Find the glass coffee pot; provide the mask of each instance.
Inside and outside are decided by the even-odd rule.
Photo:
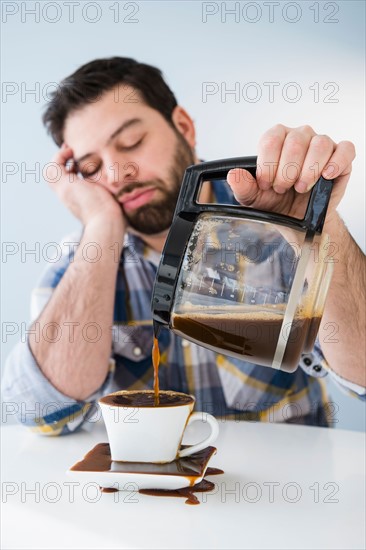
[[[288,372],[296,371],[301,353],[312,351],[320,324],[333,267],[329,237],[322,232],[333,183],[321,177],[312,189],[304,218],[300,219],[235,204],[211,204],[198,202],[204,182],[226,185],[226,176],[230,169],[239,167],[248,170],[255,178],[257,157],[243,157],[203,163],[189,167],[185,173],[172,224],[160,261],[153,290],[152,307],[155,337],[163,325],[182,337],[219,353]]]

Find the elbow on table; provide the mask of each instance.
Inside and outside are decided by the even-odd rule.
[[[12,395],[12,393],[3,388],[2,395],[2,424],[10,424],[19,423],[32,432],[44,436],[62,436],[71,434],[77,432],[83,428],[95,411],[95,403],[91,402],[85,403],[75,403],[63,406],[54,402],[43,405],[42,403],[26,401]]]

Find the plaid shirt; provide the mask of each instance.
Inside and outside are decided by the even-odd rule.
[[[151,355],[153,336],[150,305],[151,295],[160,254],[147,247],[143,241],[135,236],[126,234],[117,277],[111,357],[108,375],[101,388],[84,401],[77,401],[61,393],[48,381],[35,361],[27,342],[20,342],[8,357],[3,380],[3,396],[5,403],[10,403],[19,421],[34,431],[49,435],[57,435],[71,433],[82,427],[89,430],[100,415],[97,401],[101,396],[119,389],[139,390],[153,388],[153,369]],[[160,388],[179,391],[196,395],[196,410],[212,413],[217,417],[240,420],[286,422],[328,426],[332,423],[332,408],[328,403],[323,377],[329,373],[353,395],[365,398],[365,390],[343,380],[330,370],[317,343],[313,352],[302,356],[298,370],[291,374],[224,356],[187,341],[165,329],[160,332],[159,341],[161,360],[159,371]],[[79,242],[80,236],[70,236],[62,241],[63,253],[59,261],[48,265],[37,288],[32,292],[31,319],[37,318],[62,278],[74,256],[75,248],[69,244]],[[232,203],[233,199],[226,187],[214,182],[214,192],[218,203]]]

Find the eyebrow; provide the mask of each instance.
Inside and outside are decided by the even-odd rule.
[[[119,134],[128,128],[134,125],[142,122],[142,120],[138,118],[134,118],[124,122],[123,124],[114,131],[107,141],[107,145],[109,144],[111,140],[117,136]],[[94,154],[95,153],[87,153],[78,159],[74,159],[75,162],[78,163],[90,156]]]

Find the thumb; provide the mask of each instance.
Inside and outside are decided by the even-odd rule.
[[[229,171],[227,175],[227,181],[233,192],[236,199],[239,203],[243,205],[250,206],[258,197],[260,190],[257,183],[255,178],[247,170],[240,168],[236,168]]]

